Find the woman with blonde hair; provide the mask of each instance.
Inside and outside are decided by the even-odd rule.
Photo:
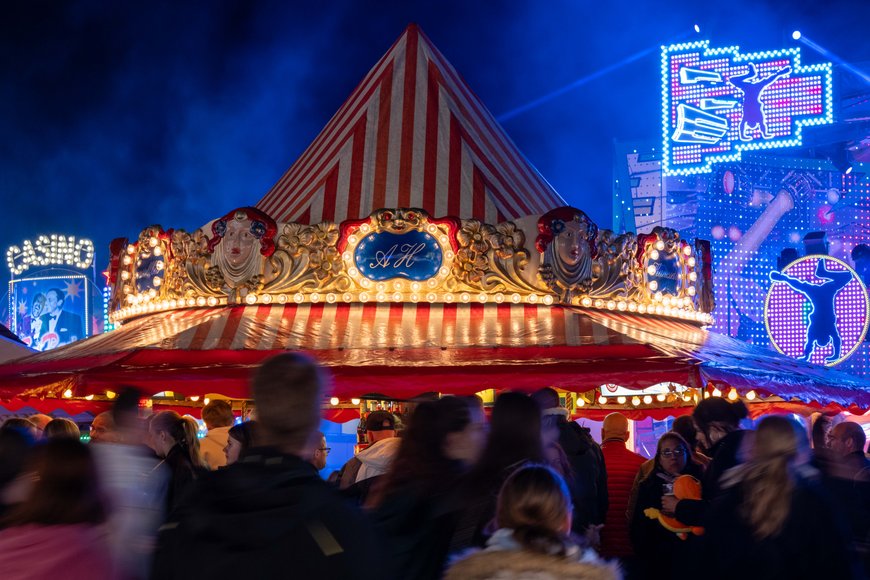
[[[810,455],[807,434],[801,426],[783,416],[769,416],[760,422],[753,438],[749,461],[728,471],[722,479],[724,494],[714,502],[708,515],[704,540],[704,575],[709,578],[832,578],[845,579],[858,577],[848,550],[847,534],[832,502],[820,485],[818,472],[809,465]]]
[[[63,438],[68,438],[79,439],[81,434],[77,424],[70,419],[66,418],[55,418],[46,424],[43,434],[46,439]]]
[[[547,465],[529,464],[514,471],[503,484],[497,500],[496,519],[498,529],[488,541],[486,549],[474,552],[454,563],[447,571],[446,580],[478,580],[493,579],[506,580],[532,578],[556,578],[606,580],[622,578],[617,568],[603,563],[592,549],[585,546],[570,534],[573,510],[568,489],[562,477]]]

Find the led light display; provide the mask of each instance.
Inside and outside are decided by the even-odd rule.
[[[862,244],[870,245],[870,178],[864,165],[856,163],[851,174],[844,174],[829,161],[805,158],[788,158],[761,151],[747,152],[741,162],[719,164],[708,174],[661,176],[661,150],[637,147],[624,150],[618,169],[622,171],[615,201],[615,226],[648,233],[657,225],[677,229],[684,239],[706,239],[710,241],[712,275],[715,294],[714,322],[711,329],[749,343],[772,348],[764,322],[765,299],[772,284],[768,273],[779,268],[781,252],[791,252],[794,258],[819,251],[805,249],[803,239],[809,232],[823,232],[828,248],[826,253],[852,266],[867,284],[870,279],[870,260],[853,260],[853,251]],[[857,375],[870,376],[870,342],[865,342],[837,368]]]
[[[831,63],[802,66],[800,48],[741,54],[738,46],[711,49],[708,40],[661,47],[663,157],[662,168],[665,175],[685,175],[710,172],[714,163],[740,160],[744,151],[790,147],[802,144],[802,127],[831,123],[833,118]]]
[[[866,288],[855,271],[842,261],[829,256],[811,255],[796,260],[780,271],[774,270],[769,273],[772,284],[767,295],[764,315],[767,332],[774,347],[783,354],[812,363],[833,366],[850,357],[861,344],[866,334],[868,323],[868,298]]]

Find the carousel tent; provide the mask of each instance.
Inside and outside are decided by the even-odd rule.
[[[432,216],[447,215],[496,223],[546,211],[566,204],[526,159],[449,62],[441,54],[416,25],[411,25],[362,81],[314,141],[256,206],[275,220],[308,223],[364,218],[380,208],[399,207],[423,208]]]
[[[122,385],[138,386],[147,392],[173,391],[189,397],[211,393],[246,399],[251,370],[266,357],[290,350],[305,350],[332,370],[337,397],[373,394],[404,399],[428,391],[471,393],[491,388],[530,390],[550,385],[582,393],[609,383],[639,390],[669,380],[695,389],[725,384],[743,394],[753,390],[803,407],[870,408],[868,383],[831,369],[809,365],[703,330],[697,322],[554,303],[534,289],[512,301],[499,294],[479,295],[451,294],[452,303],[411,299],[337,302],[334,295],[296,294],[299,300],[269,296],[269,303],[208,305],[205,298],[180,300],[182,307],[125,317],[122,328],[0,367],[0,397],[97,397]],[[277,221],[310,224],[365,218],[381,208],[415,207],[431,214],[496,223],[544,213],[565,203],[526,160],[454,70],[416,26],[411,26],[369,73],[312,144],[256,206]]]

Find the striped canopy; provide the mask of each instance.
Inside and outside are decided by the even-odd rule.
[[[303,154],[255,206],[279,222],[313,223],[365,218],[378,209],[392,207],[413,207],[425,209],[430,215],[480,219],[489,224],[542,213],[566,204],[527,160],[455,70],[416,25],[411,25],[372,69]]]
[[[58,396],[69,388],[77,395],[99,394],[122,385],[135,385],[149,393],[170,390],[190,396],[215,393],[246,399],[251,370],[267,357],[288,350],[304,350],[331,369],[336,395],[346,397],[376,394],[405,399],[425,392],[474,393],[488,388],[530,390],[550,385],[581,393],[609,383],[640,389],[666,380],[694,387],[715,383],[801,401],[818,407],[830,404],[844,408],[870,407],[868,383],[846,374],[796,361],[681,322],[614,312],[586,311],[569,307],[501,304],[371,304],[250,305],[159,313],[133,321],[117,330],[0,367],[0,396]]]

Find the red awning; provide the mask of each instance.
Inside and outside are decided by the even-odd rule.
[[[245,399],[251,370],[267,357],[288,350],[304,350],[332,370],[336,396],[347,397],[375,393],[403,399],[425,392],[472,393],[488,388],[530,390],[549,385],[581,393],[609,382],[630,388],[644,388],[667,380],[696,388],[711,381],[812,404],[870,408],[868,383],[844,373],[799,362],[701,329],[686,322],[634,315],[551,306],[500,304],[396,304],[318,304],[207,308],[154,314],[132,321],[120,329],[0,367],[0,396],[29,395],[58,396],[69,387],[78,395],[97,393],[123,385],[138,386],[148,392],[169,390],[188,395],[215,393]]]

